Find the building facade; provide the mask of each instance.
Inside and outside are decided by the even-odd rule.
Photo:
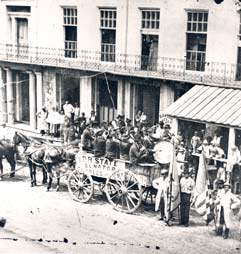
[[[97,0],[93,1],[79,0],[1,0],[0,5],[0,98],[0,120],[14,126],[21,125],[34,131],[37,127],[36,114],[44,104],[50,110],[55,106],[59,111],[66,100],[73,104],[78,103],[81,111],[89,115],[91,110],[95,110],[100,121],[110,121],[118,114],[122,114],[133,120],[138,109],[144,111],[150,123],[156,122],[163,111],[177,99],[196,84],[237,88],[241,88],[240,76],[241,52],[241,22],[239,7],[235,0],[225,0],[220,5],[211,0]]]

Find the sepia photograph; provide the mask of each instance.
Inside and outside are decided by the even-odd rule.
[[[0,253],[25,254],[48,254],[52,253],[77,254],[241,254],[241,0],[0,0],[0,231]]]

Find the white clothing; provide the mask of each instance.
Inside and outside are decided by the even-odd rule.
[[[64,114],[70,118],[71,118],[71,114],[74,113],[74,107],[70,104],[66,104],[63,106]]]
[[[195,184],[194,180],[190,177],[187,178],[183,177],[182,177],[180,181],[180,184],[181,192],[187,193],[188,194],[192,194],[192,196],[194,191],[195,185]]]
[[[231,220],[232,212],[231,214],[232,210],[231,205],[238,204],[240,205],[240,201],[233,193],[232,194],[230,189],[226,194],[224,190],[220,190],[219,194],[218,192],[218,197],[217,197],[220,202],[217,206],[217,220],[219,224],[220,215],[221,211],[221,207],[223,207],[224,213],[225,226],[228,228],[232,227],[232,218]]]
[[[164,179],[163,177],[159,177],[161,178],[154,179],[152,183],[153,187],[158,190],[157,192],[155,206],[155,211],[158,211],[160,203],[161,196],[162,197],[164,198],[164,202],[167,203],[167,192],[169,180],[169,178],[167,177]],[[167,212],[166,209],[167,205],[165,205],[165,213],[167,216]]]
[[[240,151],[237,149],[233,150],[232,151],[228,157],[227,166],[227,171],[232,172],[232,169],[234,165],[240,162],[241,158]]]

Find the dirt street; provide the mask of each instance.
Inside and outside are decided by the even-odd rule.
[[[72,201],[64,185],[59,192],[51,191],[46,193],[46,188],[40,184],[41,178],[38,174],[39,186],[31,188],[28,175],[28,170],[25,168],[20,171],[18,171],[14,179],[5,178],[0,184],[0,196],[1,210],[0,215],[7,217],[8,220],[5,228],[0,230],[0,253],[12,252],[19,253],[131,253],[169,253],[177,254],[181,253],[210,254],[220,253],[231,254],[237,254],[241,253],[241,244],[238,240],[238,224],[236,221],[236,226],[231,232],[230,239],[225,240],[214,235],[214,223],[206,227],[203,220],[192,211],[190,227],[174,226],[169,227],[157,220],[157,214],[152,211],[153,208],[143,207],[134,215],[130,215],[115,211],[107,202],[104,197],[96,194],[93,200],[87,204],[83,204]]]

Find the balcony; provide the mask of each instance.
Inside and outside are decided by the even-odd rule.
[[[66,56],[66,49],[17,46],[12,45],[0,44],[0,61],[38,65],[66,68],[86,70],[98,72],[110,72],[115,74],[149,78],[161,79],[188,82],[191,82],[197,84],[204,84],[222,86],[226,87],[241,88],[241,66],[234,64],[230,64],[211,62],[202,62],[201,72],[198,67],[194,70],[190,70],[190,61],[183,59],[171,58],[163,57],[151,59],[147,56],[134,55],[118,54],[113,55],[113,51],[109,52],[108,58],[103,58],[103,52],[97,51],[90,51],[86,50],[78,51],[74,48],[71,47],[72,53],[71,55]]]

